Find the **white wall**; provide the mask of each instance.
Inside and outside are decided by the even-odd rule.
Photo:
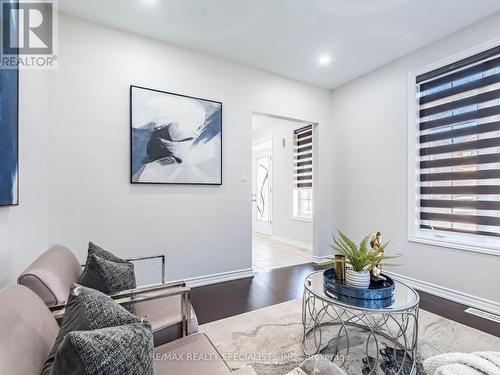
[[[335,162],[334,204],[336,225],[353,236],[359,238],[370,231],[379,230],[392,242],[392,253],[396,244],[402,244],[404,249],[403,266],[393,271],[419,280],[500,302],[500,257],[471,253],[445,248],[409,243],[407,237],[407,79],[410,71],[481,43],[500,34],[500,13],[482,22],[444,39],[362,77],[332,92],[332,124],[334,128]]]
[[[19,193],[20,205],[15,207],[0,207],[0,287],[15,281],[19,270],[25,267],[27,259],[34,259],[47,244],[48,231],[47,198],[48,179],[47,166],[48,108],[48,83],[46,71],[22,71],[19,80],[19,144],[20,148],[19,165],[20,192]]]
[[[59,67],[56,71],[23,73],[21,89],[21,207],[0,210],[0,284],[15,282],[15,276],[50,244],[61,243],[70,247],[83,259],[88,241],[92,240],[122,256],[152,254],[164,252],[168,255],[167,277],[171,280],[251,268],[251,183],[241,181],[241,172],[251,173],[251,119],[253,110],[317,122],[324,127],[325,139],[329,132],[329,91],[159,42],[61,15],[59,26]],[[129,88],[131,84],[223,101],[223,183],[222,187],[151,185],[130,185],[129,177]],[[325,179],[317,194],[324,196],[325,208],[330,207],[331,175],[331,154],[326,146],[322,156]],[[329,209],[324,209],[315,235],[318,239],[317,253],[326,249],[332,216]],[[48,82],[41,80],[42,74],[48,75]],[[44,94],[49,88],[48,100]]]
[[[279,119],[260,116],[254,116],[254,123],[259,121],[262,125],[253,132],[253,140],[254,144],[272,137],[273,142],[272,159],[272,232],[273,236],[296,241],[306,244],[312,245],[313,239],[313,225],[312,221],[299,220],[293,217],[293,131],[306,125],[301,123]],[[282,139],[285,139],[285,147],[282,146]]]
[[[318,158],[315,171],[315,195],[322,204],[315,207],[315,255],[327,255],[331,229],[340,228],[357,237],[377,228],[389,239],[405,246],[404,266],[394,271],[419,279],[500,302],[499,275],[500,258],[408,243],[406,234],[407,176],[406,122],[407,75],[408,71],[474,45],[499,34],[500,14],[487,20],[384,67],[334,91],[330,97],[328,91],[194,52],[65,16],[60,18],[59,69],[53,72],[25,71],[21,73],[20,116],[20,207],[0,208],[0,285],[15,282],[16,275],[50,244],[62,243],[72,248],[83,259],[87,241],[93,240],[123,256],[167,252],[169,280],[249,268],[251,263],[251,185],[241,181],[241,172],[251,173],[251,118],[254,111],[317,122]],[[224,183],[222,187],[147,185],[129,185],[129,84],[134,84],[223,101]]]

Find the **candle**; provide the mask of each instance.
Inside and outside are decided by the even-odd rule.
[[[334,265],[335,275],[337,281],[345,281],[345,257],[342,255],[335,255],[335,259],[337,260]]]

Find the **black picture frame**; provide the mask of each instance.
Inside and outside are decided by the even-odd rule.
[[[130,85],[129,90],[129,117],[130,143],[129,147],[130,151],[130,183],[136,185],[167,185],[216,186],[223,186],[223,103],[219,101],[203,98],[156,89],[138,85]],[[199,182],[161,182],[139,181],[134,181],[133,176],[133,99],[132,94],[134,89],[138,89],[147,90],[168,95],[176,96],[219,104],[221,117],[220,124],[220,136],[221,140],[220,147],[220,181],[215,183]]]

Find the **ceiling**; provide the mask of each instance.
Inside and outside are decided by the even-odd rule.
[[[297,80],[333,89],[340,85],[488,16],[500,11],[500,0],[250,0],[59,0],[60,11],[79,17],[237,62]],[[317,61],[324,55],[331,56],[331,63],[323,66]]]

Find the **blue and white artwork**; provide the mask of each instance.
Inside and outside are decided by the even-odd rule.
[[[222,103],[218,102],[139,87],[132,85],[130,89],[131,123],[131,183],[195,184],[207,184],[218,185],[222,184]]]
[[[0,206],[18,205],[18,69],[0,69]]]

